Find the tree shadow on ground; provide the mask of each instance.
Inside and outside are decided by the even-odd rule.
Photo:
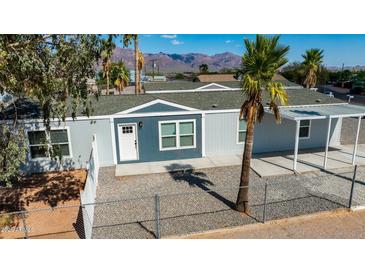
[[[183,182],[187,183],[192,187],[197,187],[201,189],[215,198],[222,202],[230,208],[234,210],[235,203],[227,199],[220,194],[210,188],[210,187],[214,186],[214,183],[210,181],[207,177],[206,173],[199,171],[194,170],[193,166],[188,164],[183,165],[177,164],[172,164],[166,167],[172,179],[176,182]]]
[[[77,170],[79,171],[52,172],[50,173],[35,174],[31,176],[22,178],[19,182],[15,184],[10,188],[6,188],[0,189],[0,212],[10,212],[26,210],[31,204],[38,203],[42,203],[47,206],[54,207],[69,201],[78,201],[80,196],[80,190],[82,190],[84,186],[86,178],[86,171]]]

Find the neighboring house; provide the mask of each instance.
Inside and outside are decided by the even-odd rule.
[[[135,80],[135,70],[130,70],[129,73],[129,80],[130,84],[133,84],[134,86]],[[147,79],[145,75],[143,69],[141,72],[141,80],[142,84],[143,82],[147,81]]]
[[[62,164],[67,168],[78,168],[85,167],[90,153],[92,136],[96,134],[100,166],[110,166],[120,164],[196,158],[208,156],[242,154],[244,146],[246,125],[244,121],[239,120],[240,108],[245,98],[239,87],[239,82],[209,83],[177,82],[179,83],[157,83],[145,84],[147,95],[101,96],[98,101],[93,99],[94,113],[89,118],[79,112],[77,119],[67,118],[65,123],[53,122],[50,136],[45,135],[38,104],[25,99],[18,101],[17,106],[19,112],[18,117],[24,123],[29,140],[30,151],[25,169],[32,172],[41,172],[58,168],[58,164],[50,159],[44,139],[48,138],[51,144],[61,147],[64,155]],[[329,97],[321,93],[301,88],[287,81],[285,85],[289,98],[289,106],[281,107],[282,123],[277,125],[267,106],[264,120],[255,127],[254,153],[294,150],[296,156],[299,149],[310,148],[321,148],[340,144],[342,117],[358,117],[365,116],[365,107],[345,103],[335,98]],[[11,119],[13,108],[9,105],[6,116]],[[263,101],[268,102],[268,95],[265,91]]]
[[[215,82],[222,82],[239,81],[235,78],[235,74],[203,74],[198,76],[197,76],[195,80],[193,81],[198,82],[210,83]]]
[[[153,83],[148,82],[143,85],[145,93],[151,94],[160,93],[179,93],[188,92],[211,91],[241,91],[241,81],[213,82],[208,83],[204,82],[178,81],[180,82]],[[283,77],[279,75],[275,75],[274,81],[282,83],[286,89],[303,89],[303,87],[294,83],[289,81]]]

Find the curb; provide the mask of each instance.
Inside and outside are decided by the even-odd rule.
[[[362,205],[358,206],[351,207],[351,211],[355,211],[353,212],[358,211],[365,210],[365,206],[360,206]]]
[[[365,210],[365,206],[359,206],[355,207],[350,208],[352,209],[346,208],[341,208],[329,211],[324,211],[305,215],[286,218],[283,219],[271,220],[264,223],[256,223],[238,226],[228,227],[224,228],[205,231],[195,232],[186,234],[178,235],[174,235],[163,237],[161,239],[186,239],[187,237],[203,235],[208,235],[217,233],[228,232],[226,231],[233,232],[237,230],[241,231],[248,229],[260,228],[266,225],[275,224],[283,224],[291,221],[300,220],[305,220],[326,215],[335,215],[341,213],[347,213],[356,211]]]

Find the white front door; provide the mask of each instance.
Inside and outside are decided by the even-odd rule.
[[[137,145],[138,147],[137,139],[136,124],[120,124],[119,126],[118,124],[119,130],[119,149],[120,161],[135,160],[139,159],[138,158],[138,154]]]

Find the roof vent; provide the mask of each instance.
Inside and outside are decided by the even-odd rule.
[[[320,103],[322,100],[320,99],[316,99],[316,102]]]
[[[214,104],[213,103],[212,108],[217,108],[218,106],[218,104]]]

